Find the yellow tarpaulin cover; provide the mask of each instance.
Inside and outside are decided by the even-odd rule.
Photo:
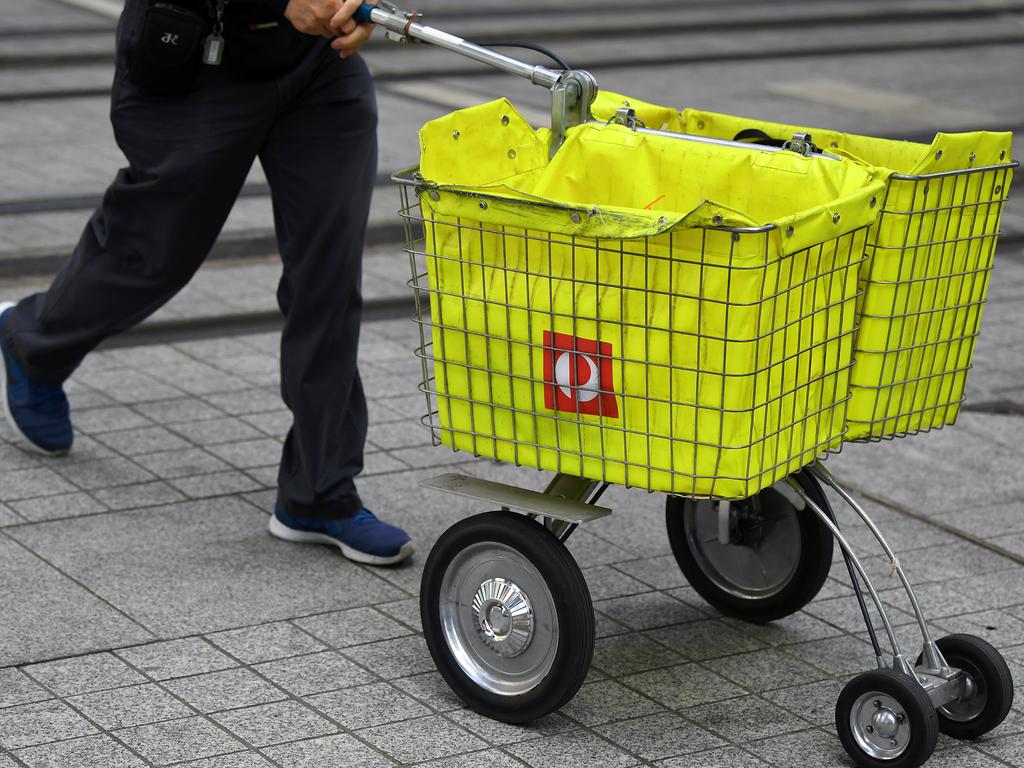
[[[611,93],[601,93],[594,108],[596,119],[609,120],[618,108],[629,105],[650,127],[731,140],[745,129],[758,129],[774,139],[789,139],[795,132],[809,132],[818,146],[884,170],[888,183],[880,215],[868,238],[868,258],[862,272],[863,290],[846,439],[877,438],[921,431],[953,423],[958,415],[987,293],[1002,209],[1011,183],[1011,133],[978,132],[937,135],[931,145],[867,137],[819,128],[781,124],[693,109],[678,111]],[[996,170],[970,172],[996,165]]]
[[[510,462],[653,490],[701,496],[745,498],[812,461],[822,450],[839,445],[844,421],[859,269],[867,227],[877,214],[871,203],[884,189],[874,172],[856,163],[707,145],[633,132],[619,125],[575,127],[554,159],[549,159],[547,133],[534,131],[507,101],[500,100],[434,120],[421,130],[421,195],[430,296],[438,436],[451,447]]]

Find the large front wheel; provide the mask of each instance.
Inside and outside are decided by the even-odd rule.
[[[451,688],[472,709],[494,719],[512,723],[530,722],[560,708],[575,695],[588,673],[594,648],[595,628],[593,608],[585,578],[564,545],[547,528],[528,518],[508,512],[491,512],[460,521],[442,535],[425,563],[421,591],[421,616],[427,644],[439,671]]]
[[[679,566],[697,593],[724,614],[754,623],[765,623],[796,613],[814,598],[825,583],[832,563],[833,539],[830,530],[809,507],[796,509],[787,495],[771,487],[748,499],[730,502],[727,524],[728,539],[724,542],[718,502],[669,497],[666,507],[666,521],[671,547]],[[808,497],[824,510],[830,509],[818,482],[808,470],[793,475]]]

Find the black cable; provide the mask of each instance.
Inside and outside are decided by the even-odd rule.
[[[567,71],[573,68],[561,57],[549,49],[539,45],[530,43],[510,42],[481,42],[475,44],[488,48],[518,48],[535,51],[547,57],[557,64],[562,69]]]

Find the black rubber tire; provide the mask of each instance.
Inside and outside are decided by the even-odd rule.
[[[938,639],[936,643],[947,663],[970,674],[978,687],[978,695],[987,697],[980,713],[967,722],[950,719],[941,709],[937,710],[939,728],[942,733],[959,740],[969,740],[978,738],[999,726],[1009,714],[1014,698],[1014,686],[1010,670],[1000,652],[982,638],[967,634],[955,634]],[[922,664],[920,656],[916,664]]]
[[[522,515],[501,511],[481,514],[464,520],[449,528],[439,539],[426,561],[423,573],[420,598],[421,618],[427,645],[440,674],[464,703],[476,712],[496,720],[517,724],[532,722],[562,707],[575,696],[589,672],[595,643],[595,617],[588,585],[576,562],[563,544],[544,526]],[[503,696],[480,687],[458,665],[445,639],[440,610],[440,592],[445,573],[455,556],[467,547],[480,542],[496,542],[510,547],[529,560],[542,576],[553,599],[559,627],[558,646],[550,672],[532,689],[523,695]]]
[[[887,669],[880,669],[864,673],[851,680],[842,691],[836,705],[836,727],[842,745],[856,765],[862,768],[917,768],[927,761],[936,747],[939,732],[937,715],[928,695],[916,680],[902,673]],[[853,735],[850,718],[855,703],[863,695],[870,692],[887,694],[897,700],[903,708],[909,721],[910,740],[904,752],[895,758],[887,759],[873,757],[862,748]]]
[[[704,571],[692,551],[686,534],[685,515],[694,513],[697,503],[690,499],[670,496],[666,505],[666,522],[669,539],[676,561],[689,582],[700,596],[724,614],[752,623],[762,624],[783,618],[801,610],[816,597],[827,579],[832,564],[834,543],[831,532],[812,510],[807,508],[796,513],[800,532],[799,562],[789,583],[775,594],[761,598],[744,597],[730,593],[714,582]],[[825,511],[830,509],[822,488],[813,475],[806,468],[793,476],[811,499]],[[789,503],[782,495],[772,489],[766,489],[757,495],[763,503]]]

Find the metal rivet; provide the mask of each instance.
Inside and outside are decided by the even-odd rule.
[[[697,126],[698,129],[704,129],[705,125],[704,121],[698,121]]]
[[[838,224],[839,223],[841,219],[841,215],[839,213],[835,213],[832,219],[834,224]]]
[[[712,219],[712,223],[717,226],[721,225],[724,219],[721,214],[715,214]]]
[[[433,200],[435,201],[439,201],[441,196],[440,197],[440,193],[435,190],[431,190],[429,193],[429,197]]]
[[[936,160],[938,160],[942,158],[943,152],[942,150],[938,150],[935,156]]]
[[[831,141],[830,147],[834,149],[838,148],[839,145],[838,142],[833,141],[832,143]]]
[[[733,233],[732,236],[732,241],[735,242],[739,242],[741,237],[739,233]]]
[[[870,206],[872,209],[876,207],[877,203],[877,199],[876,197],[872,197],[870,201]]]
[[[787,228],[786,233],[787,237],[793,237],[795,233],[795,231],[794,227],[790,226],[788,227]]]
[[[508,153],[509,160],[510,159],[516,159],[517,155],[517,153],[515,149],[510,149]]]
[[[881,704],[880,700],[874,700],[872,705],[876,708],[881,708]]]
[[[930,185],[926,183],[924,187],[923,193],[924,195],[928,195],[930,190]]]
[[[890,740],[890,745],[894,747],[897,746],[897,741],[893,739],[894,740]]]
[[[510,123],[510,118],[508,115],[504,115],[501,120],[503,126],[508,126]]]
[[[571,220],[575,223],[579,224],[582,220],[582,218],[580,214],[574,211],[571,215]]]
[[[658,220],[658,224],[661,225],[665,224],[667,222],[667,218],[665,216],[661,216]]]
[[[975,152],[971,152],[969,156],[969,160],[970,162],[974,162],[976,158],[976,154]]]
[[[868,733],[872,733],[874,729],[871,725],[866,725],[864,730]]]
[[[1005,159],[1006,153],[1005,149],[1000,152],[1000,160],[1001,160]]]
[[[481,209],[486,210],[488,209],[488,203],[485,201],[480,201],[479,206]]]
[[[1001,185],[997,185],[994,189],[994,193],[998,195],[1002,192],[1002,187]]]
[[[460,131],[457,130],[453,132],[453,139],[457,141],[460,137],[461,135]]]
[[[897,721],[901,723],[905,721],[905,714],[901,713],[897,715]]]

